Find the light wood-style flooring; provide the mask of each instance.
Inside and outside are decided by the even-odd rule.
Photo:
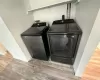
[[[2,72],[8,65],[12,60],[13,59],[12,55],[8,52],[4,55],[0,55],[0,72]]]
[[[88,64],[86,67],[86,68],[81,80],[100,80],[100,49],[98,47],[95,51]]]

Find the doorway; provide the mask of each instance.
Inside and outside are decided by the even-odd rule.
[[[99,43],[92,56],[89,61],[89,63],[88,63],[82,76],[82,79],[80,80],[100,80],[100,43]]]

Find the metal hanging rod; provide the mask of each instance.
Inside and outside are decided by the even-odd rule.
[[[67,19],[70,19],[71,17],[71,3],[67,3]]]

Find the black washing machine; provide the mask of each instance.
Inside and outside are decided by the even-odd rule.
[[[79,27],[76,22],[72,19],[67,19],[69,20],[60,20],[54,21],[52,25],[47,33],[49,42],[50,54],[51,52],[50,56],[51,54],[51,60],[53,61],[69,64],[73,64],[73,62],[74,62],[78,47],[81,37],[82,33],[81,29]]]
[[[21,36],[28,50],[32,57],[37,59],[44,60],[48,60],[49,58],[49,54],[50,56],[49,50],[47,36],[47,32],[49,28],[50,27],[44,26],[39,27],[41,26],[37,27],[39,26],[34,27],[36,26],[33,24],[32,27],[27,30],[21,34]]]

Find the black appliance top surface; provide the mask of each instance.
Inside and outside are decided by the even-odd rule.
[[[81,30],[75,22],[74,23],[70,23],[62,24],[53,24],[50,28],[48,32],[49,33],[55,33],[53,34],[60,33],[82,33]]]
[[[44,27],[32,27],[27,30],[20,35],[23,36],[36,36],[34,35],[38,36],[36,35],[41,35],[46,28],[46,26],[42,26]]]
[[[46,26],[46,22],[41,22],[37,23],[35,23],[30,27],[41,27]]]

